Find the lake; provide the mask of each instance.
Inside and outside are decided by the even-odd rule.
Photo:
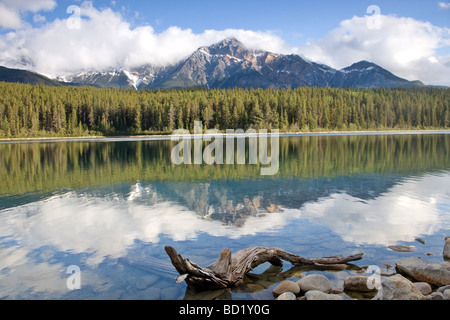
[[[163,138],[118,138],[15,142],[0,143],[0,299],[138,299],[161,300],[200,299],[232,299],[236,300],[273,299],[272,290],[277,283],[285,279],[297,279],[305,274],[318,273],[326,275],[335,287],[342,288],[345,277],[358,272],[362,266],[375,265],[384,270],[401,258],[415,255],[432,262],[441,262],[445,236],[450,236],[450,134],[443,132],[430,134],[354,134],[281,136],[279,142],[279,169],[276,175],[262,176],[260,172],[262,164],[176,165],[171,161],[171,152],[177,143]],[[323,270],[295,267],[286,262],[282,268],[263,264],[246,277],[246,285],[231,291],[198,292],[188,289],[185,283],[176,284],[174,280],[178,275],[164,250],[164,246],[173,246],[184,257],[202,266],[207,266],[216,260],[221,250],[228,247],[232,252],[255,246],[277,247],[305,257],[313,258],[364,252],[366,256],[345,270]],[[414,246],[415,252],[398,252],[387,247],[396,245]]]

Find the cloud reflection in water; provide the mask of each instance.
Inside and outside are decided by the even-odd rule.
[[[283,228],[300,219],[306,219],[315,224],[326,227],[346,241],[357,244],[392,245],[399,241],[412,241],[419,235],[429,235],[449,225],[448,209],[450,201],[450,174],[446,172],[440,174],[411,178],[398,183],[375,198],[363,199],[344,193],[334,192],[317,200],[307,201],[299,209],[276,203],[283,209],[273,213],[258,209],[256,215],[250,215],[239,225],[228,225],[219,219],[207,218],[178,201],[171,201],[155,192],[151,185],[137,184],[125,193],[110,193],[106,196],[87,193],[71,192],[17,207],[0,211],[0,292],[7,296],[10,289],[20,283],[25,287],[56,292],[64,290],[66,274],[61,274],[65,267],[56,262],[48,263],[43,250],[40,258],[31,263],[29,255],[34,251],[46,247],[58,252],[87,254],[86,265],[96,267],[108,257],[114,259],[126,256],[128,249],[138,240],[146,243],[159,244],[162,234],[176,241],[195,240],[201,233],[214,237],[226,237],[233,239],[261,234],[283,232]]]

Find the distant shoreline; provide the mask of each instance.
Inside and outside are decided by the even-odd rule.
[[[135,135],[113,136],[90,136],[68,137],[41,137],[19,138],[0,138],[0,143],[19,143],[42,142],[79,141],[118,141],[122,140],[127,141],[140,140],[145,141],[170,140],[174,137],[184,137],[181,135],[173,135],[156,134],[152,135]],[[438,130],[382,130],[378,131],[374,130],[366,131],[334,131],[312,132],[285,132],[279,133],[279,137],[312,136],[350,136],[373,135],[411,135],[434,134],[450,134],[450,129],[446,130]],[[234,134],[221,133],[220,136],[254,136],[251,134],[246,134],[232,133]],[[213,136],[210,134],[191,134],[192,137]],[[271,133],[269,129],[266,134],[271,135]],[[256,135],[260,134],[257,131]]]

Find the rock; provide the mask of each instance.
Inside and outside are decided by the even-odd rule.
[[[450,289],[448,289],[444,291],[443,294],[445,300],[450,300]]]
[[[443,253],[445,259],[450,259],[450,237],[445,237],[444,240],[445,240],[445,244],[444,248]]]
[[[388,249],[399,252],[414,252],[416,251],[416,247],[414,246],[396,245],[394,246],[388,246]]]
[[[294,293],[290,292],[285,292],[283,293],[276,298],[276,300],[296,300],[296,295]]]
[[[269,207],[266,207],[266,208],[269,213],[273,213],[276,212],[277,208],[277,206],[275,204],[271,203]]]
[[[367,285],[368,280],[369,282],[369,277],[367,276],[348,276],[344,281],[344,288],[345,290],[362,292],[371,292],[377,290],[375,289],[369,289]]]
[[[432,293],[432,288],[428,283],[424,282],[416,282],[412,284],[424,295],[428,295]]]
[[[414,239],[416,240],[414,241],[416,241],[424,245],[426,244],[426,241],[423,239],[418,237]]]
[[[442,293],[445,291],[445,290],[450,289],[450,285],[446,285],[446,286],[439,287],[436,291]]]
[[[340,295],[334,294],[328,294],[324,292],[317,290],[311,290],[307,292],[306,292],[305,296],[306,300],[344,300],[344,297]]]
[[[254,208],[257,209],[260,207],[261,203],[261,197],[259,196],[255,197],[254,198],[252,201]]]
[[[396,262],[396,267],[398,272],[411,277],[418,281],[422,282],[426,282],[438,286],[442,286],[450,284],[450,271],[446,269],[443,265],[427,262],[415,257],[409,257]]]
[[[441,265],[446,269],[450,271],[450,262],[448,261],[443,261],[445,262],[441,262],[440,265]]]
[[[285,280],[276,286],[273,290],[273,294],[276,296],[278,296],[286,292],[290,292],[294,294],[296,294],[300,293],[300,289],[298,284],[295,282],[289,280]]]
[[[331,282],[330,281],[326,276],[319,274],[312,274],[306,276],[298,281],[297,282],[297,283],[299,287],[302,292],[307,292],[313,290],[325,292],[329,292],[332,288]]]
[[[438,292],[434,292],[430,294],[431,295],[426,296],[426,300],[444,300],[444,296],[443,293]]]
[[[413,283],[401,275],[397,274],[390,277],[383,278],[381,282],[382,286],[377,295],[374,299],[385,300],[424,300],[425,296],[413,285]]]
[[[344,289],[338,288],[332,288],[329,293],[332,294],[344,294],[344,292],[345,294]]]

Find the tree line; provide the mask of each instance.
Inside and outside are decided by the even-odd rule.
[[[250,89],[213,89],[145,90],[141,91],[112,89],[101,89],[89,87],[56,87],[1,82],[0,87],[0,137],[74,136],[170,133],[177,129],[193,130],[195,121],[202,121],[205,129],[278,129],[282,132],[381,130],[392,129],[417,129],[450,128],[450,90],[442,88],[425,88],[367,89],[343,89],[308,87],[276,90]]]

